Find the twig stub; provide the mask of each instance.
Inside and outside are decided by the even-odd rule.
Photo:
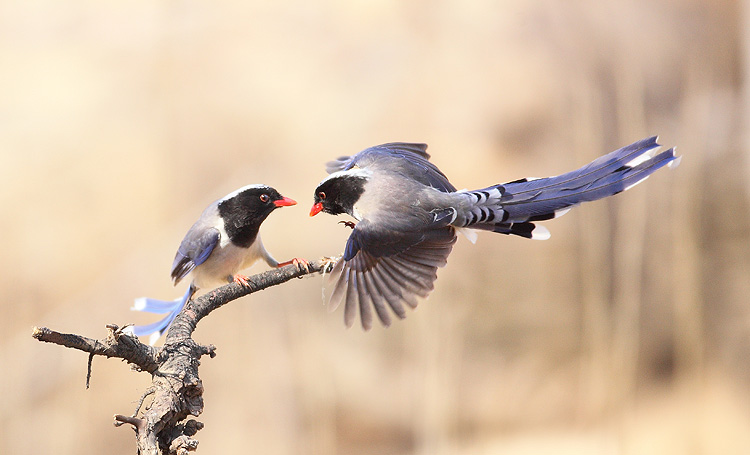
[[[238,298],[288,281],[294,278],[324,270],[329,264],[325,261],[316,261],[303,268],[291,265],[248,277],[248,286],[231,283],[189,302],[176,317],[166,336],[164,345],[160,348],[145,345],[136,338],[123,332],[119,325],[107,324],[108,333],[104,340],[97,340],[74,334],[65,334],[42,327],[34,327],[32,333],[34,339],[88,352],[87,389],[91,373],[91,362],[95,355],[120,358],[134,365],[138,369],[152,374],[152,384],[140,398],[135,414],[131,416],[114,415],[115,425],[130,424],[136,431],[136,441],[139,454],[184,454],[197,448],[198,441],[191,437],[203,427],[202,423],[192,419],[184,420],[189,416],[199,416],[203,410],[203,384],[197,372],[201,357],[207,355],[213,358],[216,354],[216,347],[212,345],[201,345],[192,340],[192,334],[199,321],[214,310]],[[153,400],[146,410],[138,418],[144,399],[153,394]]]

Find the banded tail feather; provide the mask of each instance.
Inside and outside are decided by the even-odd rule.
[[[548,178],[521,179],[483,189],[463,192],[470,201],[470,207],[457,214],[453,226],[483,230],[535,239],[549,239],[549,230],[534,223],[559,217],[578,204],[608,197],[629,189],[641,182],[663,166],[676,167],[681,159],[674,155],[674,147],[655,155],[658,137],[654,136],[631,144],[601,157],[574,171]]]

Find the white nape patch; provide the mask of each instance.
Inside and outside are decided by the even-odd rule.
[[[355,167],[348,170],[337,171],[330,174],[317,185],[319,186],[329,180],[341,177],[354,176],[368,178],[372,175],[372,171],[363,168]]]
[[[236,190],[228,194],[222,198],[221,197],[220,201],[224,201],[230,199],[243,192],[249,189],[269,188],[271,188],[264,184],[250,184]]]
[[[680,162],[681,162],[682,156],[678,156],[680,157],[677,157],[668,163],[667,167],[670,169],[674,169],[679,166]]]
[[[221,218],[217,213],[216,222],[214,226],[219,232],[220,237],[219,246],[221,248],[225,248],[230,242],[229,237],[225,229],[224,224],[223,218]]]
[[[632,168],[649,160],[653,157],[658,148],[654,148],[634,158],[625,164],[625,166]]]
[[[647,176],[643,178],[642,179],[635,182],[630,185],[626,186],[622,191],[626,191],[632,188],[642,182],[646,180],[650,176]]]
[[[136,298],[134,301],[133,305],[130,309],[133,311],[143,311],[147,306],[147,299],[146,297],[142,297],[140,298]]]
[[[456,228],[457,231],[473,244],[476,244],[476,242],[478,238],[478,233],[474,230],[467,228]]]
[[[535,227],[532,232],[532,237],[530,237],[534,240],[545,240],[550,239],[551,235],[549,231],[546,227],[538,225],[535,225]]]

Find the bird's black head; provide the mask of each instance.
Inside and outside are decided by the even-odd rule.
[[[353,214],[353,210],[354,204],[358,201],[364,190],[365,185],[367,181],[367,176],[360,172],[344,171],[333,174],[319,184],[315,191],[314,198],[314,203],[309,216],[313,216],[322,211],[329,214],[336,215],[344,213]]]
[[[231,242],[237,246],[248,247],[255,241],[261,224],[274,209],[281,207],[295,205],[295,201],[281,195],[278,191],[271,187],[263,185],[249,185],[231,193],[218,202],[219,215],[223,220],[225,230]]]

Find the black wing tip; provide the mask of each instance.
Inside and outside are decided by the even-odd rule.
[[[195,268],[195,264],[190,260],[186,258],[182,258],[179,262],[174,265],[171,273],[171,277],[175,286],[184,278]]]

